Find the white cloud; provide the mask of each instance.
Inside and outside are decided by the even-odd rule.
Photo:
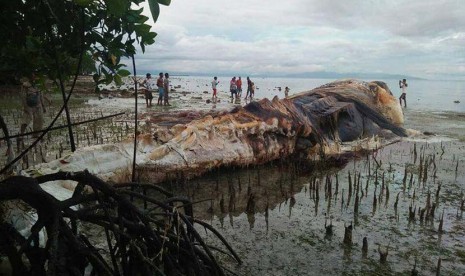
[[[290,0],[286,1],[266,0],[238,0],[233,2],[224,0],[173,0],[170,7],[162,6],[160,17],[152,29],[158,33],[155,44],[148,47],[145,55],[137,54],[137,64],[142,71],[210,72],[215,73],[293,73],[313,71],[368,72],[400,73],[422,77],[463,73],[465,48],[465,1],[451,0],[381,0],[377,1],[359,0]]]

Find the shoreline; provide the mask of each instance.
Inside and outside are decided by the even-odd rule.
[[[322,274],[359,273],[382,273],[386,274],[407,273],[412,269],[414,259],[418,260],[417,268],[421,274],[433,274],[437,258],[442,258],[442,272],[453,275],[465,269],[465,253],[456,244],[465,242],[465,225],[457,208],[460,204],[460,191],[464,189],[464,167],[465,145],[460,135],[464,134],[459,126],[448,133],[440,132],[449,126],[446,122],[461,122],[464,118],[461,113],[456,114],[442,113],[424,117],[425,112],[418,112],[406,109],[406,127],[436,132],[438,136],[422,136],[404,139],[359,159],[352,159],[342,168],[333,168],[328,172],[318,172],[318,189],[313,182],[311,173],[299,174],[294,168],[272,164],[223,171],[218,175],[213,172],[203,177],[193,179],[182,190],[182,183],[163,183],[166,188],[176,188],[191,198],[198,200],[213,199],[194,206],[205,221],[209,221],[229,240],[234,241],[233,245],[246,261],[241,268],[229,263],[231,269],[250,275],[261,273],[292,275],[316,270]],[[131,113],[124,117],[76,129],[81,146],[119,141],[132,134],[130,125],[134,118]],[[144,109],[141,119],[144,124],[152,119],[159,122],[172,111],[184,112],[186,116],[194,119],[212,108],[199,99],[191,99],[192,95],[187,93],[178,100],[184,102],[176,106]],[[83,120],[87,111],[90,117],[108,113],[120,109],[126,98],[108,98],[97,100],[95,105],[87,105],[87,97],[80,97],[73,107],[80,111],[74,119]],[[352,244],[348,252],[343,245],[344,225],[354,221],[355,195],[356,188],[352,187],[353,195],[348,202],[348,172],[353,177],[358,174],[362,188],[368,188],[364,195],[359,194],[359,213]],[[436,194],[440,183],[439,204],[433,220],[428,223],[420,223],[418,215],[416,221],[409,222],[408,206],[425,208],[428,194]],[[434,159],[436,163],[430,162],[428,177],[424,185],[420,180],[421,175],[419,166],[421,154],[425,159],[421,162]],[[66,131],[52,134],[47,143],[66,147]],[[380,264],[376,245],[391,247],[387,264]],[[324,223],[331,219],[334,226],[334,232],[331,239],[326,239]],[[360,249],[364,235],[369,237],[369,250],[365,259]],[[334,182],[331,191],[332,199],[327,200],[326,175]],[[255,210],[245,213],[251,194],[257,195],[254,200]],[[440,214],[445,210],[444,233],[438,234]],[[380,188],[383,174],[390,191],[389,201],[385,189]],[[339,194],[335,196],[335,174],[339,176]],[[393,204],[400,191],[398,210],[394,213]],[[407,188],[403,188],[403,178],[407,171]],[[133,98],[128,98],[128,111],[134,103]],[[413,160],[414,146],[418,152],[418,159]],[[377,206],[373,212],[374,194],[377,198]],[[233,193],[234,198],[232,207],[228,201]],[[219,178],[219,188],[215,188],[215,178]],[[54,138],[61,135],[62,139],[59,143]],[[441,134],[457,136],[451,139]],[[183,105],[187,110],[177,110]],[[60,154],[67,155],[66,148]],[[376,175],[373,169],[379,165]],[[143,98],[138,104],[145,105]],[[224,210],[220,207],[223,198]],[[206,107],[199,111],[196,107]],[[13,120],[16,113],[11,113]],[[342,193],[345,199],[342,204]]]

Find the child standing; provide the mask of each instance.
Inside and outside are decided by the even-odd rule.
[[[212,86],[213,94],[212,99],[217,99],[217,86],[219,82],[217,79],[217,77],[215,76],[211,84],[212,84]]]

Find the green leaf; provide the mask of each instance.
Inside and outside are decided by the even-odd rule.
[[[141,15],[141,13],[143,9],[138,9],[140,10],[129,10],[126,16],[126,18],[129,23],[136,23]]]
[[[120,75],[115,75],[114,78],[115,83],[117,86],[121,86],[123,83]]]
[[[159,16],[160,10],[159,4],[158,4],[157,0],[148,0],[148,1],[152,16],[154,22],[156,22]]]
[[[157,0],[159,4],[166,5],[164,6],[169,6],[171,2],[171,0]]]
[[[141,23],[140,24],[144,23],[149,20],[149,17],[142,15],[141,14],[138,18],[137,23]]]
[[[123,0],[105,0],[105,2],[107,5],[109,13],[110,13],[116,16],[120,16],[127,10],[129,1]]]
[[[105,76],[105,83],[106,85],[110,85],[113,81],[113,76],[109,74]]]
[[[150,30],[151,26],[146,24],[142,24],[140,25],[136,25],[134,26],[134,30],[135,30],[137,35],[142,37],[150,33]]]
[[[122,77],[126,77],[130,75],[131,74],[128,70],[122,69],[120,70],[118,70],[117,74],[118,72],[118,76],[119,75]]]
[[[149,32],[144,38],[147,40],[154,40],[154,39],[157,35],[157,33],[155,32]]]

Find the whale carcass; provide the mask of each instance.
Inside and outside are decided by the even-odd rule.
[[[152,133],[140,135],[137,150],[137,168],[139,179],[145,179],[153,183],[161,182],[182,175],[188,177],[199,175],[215,168],[226,166],[244,166],[263,163],[281,158],[291,157],[314,160],[341,153],[346,142],[369,140],[379,146],[379,137],[386,138],[406,136],[408,132],[402,127],[403,115],[401,107],[385,83],[380,81],[367,82],[355,80],[343,80],[329,83],[309,91],[303,92],[284,99],[273,98],[255,101],[227,112],[208,113],[201,116],[182,116],[178,113],[152,123],[160,125]],[[42,174],[52,171],[81,171],[85,169],[107,181],[122,182],[129,180],[133,151],[133,142],[129,141],[111,145],[101,145],[83,148],[64,158],[36,166],[34,170]]]

